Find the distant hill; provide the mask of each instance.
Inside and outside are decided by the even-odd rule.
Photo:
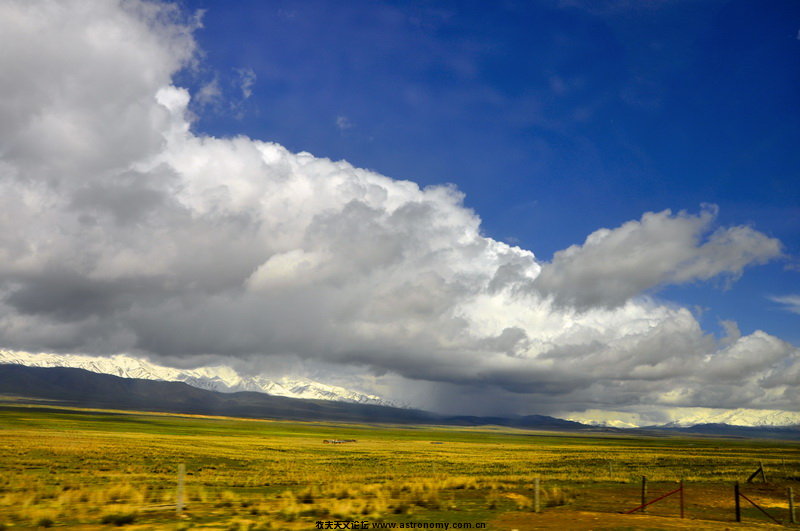
[[[720,423],[705,423],[687,427],[659,426],[655,426],[644,428],[637,431],[655,431],[661,433],[666,433],[694,435],[706,435],[745,438],[761,438],[795,440],[800,440],[800,426],[773,427],[763,426],[739,426]]]
[[[547,430],[574,430],[588,428],[583,424],[545,416],[511,417],[449,417],[412,409],[321,400],[300,399],[272,396],[258,392],[221,393],[193,387],[181,382],[166,382],[143,379],[126,378],[96,373],[81,369],[57,367],[51,368],[31,367],[3,363],[0,367],[0,394],[51,400],[72,406],[229,416],[252,418],[298,420],[320,420],[375,423],[472,425],[498,425]]]

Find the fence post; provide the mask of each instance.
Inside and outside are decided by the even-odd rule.
[[[787,492],[788,497],[789,515],[789,519],[790,523],[794,524],[796,523],[794,503],[793,496],[793,491],[792,487],[788,487]]]
[[[682,478],[679,485],[680,487],[680,518],[683,519],[684,517],[684,486]]]
[[[735,504],[735,522],[741,522],[741,514],[739,494],[739,482],[737,481],[734,486]]]
[[[647,480],[646,476],[642,476],[641,497],[641,504],[644,506],[647,502]],[[642,512],[646,512],[646,506],[641,509]]]
[[[534,480],[534,512],[539,514],[540,510],[540,478],[537,476]]]
[[[764,483],[767,483],[767,480],[765,474],[763,463],[762,461],[759,462],[760,466],[761,476]]]
[[[180,516],[184,508],[184,486],[185,468],[185,464],[182,463],[178,465],[178,479],[176,501],[176,511]]]

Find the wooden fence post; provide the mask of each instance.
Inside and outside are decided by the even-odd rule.
[[[655,503],[661,500],[674,494],[678,493],[682,494],[683,487],[682,480],[678,488],[673,490],[643,504],[631,510],[623,512],[626,514],[630,514],[642,510],[647,506]]]
[[[739,482],[737,481],[734,486],[735,504],[735,522],[741,522],[741,515],[739,491]]]
[[[682,478],[679,485],[680,487],[680,518],[683,519],[684,517],[684,486]]]
[[[641,504],[644,506],[647,502],[647,480],[646,476],[642,475],[641,496]],[[646,512],[646,506],[641,509],[642,512]]]
[[[178,478],[176,500],[176,510],[179,515],[182,514],[184,507],[184,499],[185,491],[184,493],[185,464],[182,463],[178,465]]]
[[[787,492],[788,497],[789,515],[789,521],[793,524],[797,523],[795,515],[795,510],[793,496],[793,491],[792,487],[788,487]]]
[[[539,514],[540,510],[540,478],[537,476],[534,480],[534,512]]]

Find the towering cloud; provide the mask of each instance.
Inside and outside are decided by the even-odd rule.
[[[214,357],[260,368],[288,360],[337,369],[350,375],[375,374],[412,389],[434,381],[442,404],[473,387],[510,410],[547,410],[639,404],[798,408],[798,349],[761,331],[717,344],[686,309],[659,304],[641,293],[669,284],[740,274],[745,266],[766,261],[780,254],[780,243],[748,227],[713,228],[714,209],[706,206],[699,214],[649,213],[614,230],[602,229],[542,265],[531,252],[481,236],[479,216],[463,206],[461,193],[451,186],[425,187],[305,153],[292,153],[276,144],[243,137],[215,138],[192,132],[188,90],[172,85],[174,74],[194,61],[197,20],[168,5],[136,1],[90,1],[32,2],[11,0],[0,8],[0,199],[0,347],[24,350],[139,354],[174,364],[199,365]]]

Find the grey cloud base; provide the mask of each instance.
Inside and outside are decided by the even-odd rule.
[[[584,244],[557,253],[551,263],[539,263],[529,251],[481,236],[479,216],[463,206],[461,193],[450,185],[421,189],[416,184],[245,137],[215,138],[192,133],[188,91],[172,85],[172,75],[195,60],[194,19],[167,5],[144,2],[7,2],[0,4],[0,68],[4,73],[0,95],[0,348],[104,354],[127,352],[189,367],[223,359],[255,371],[278,363],[297,368],[338,367],[343,375],[384,386],[380,393],[419,406],[450,410],[472,393],[481,393],[487,408],[522,413],[629,405],[731,407],[798,409],[800,351],[763,331],[719,343],[702,330],[688,309],[661,304],[642,294],[660,286],[741,273],[745,267],[778,257],[781,243],[748,227],[713,228],[715,210],[708,206],[697,215],[665,211],[591,234]]]

